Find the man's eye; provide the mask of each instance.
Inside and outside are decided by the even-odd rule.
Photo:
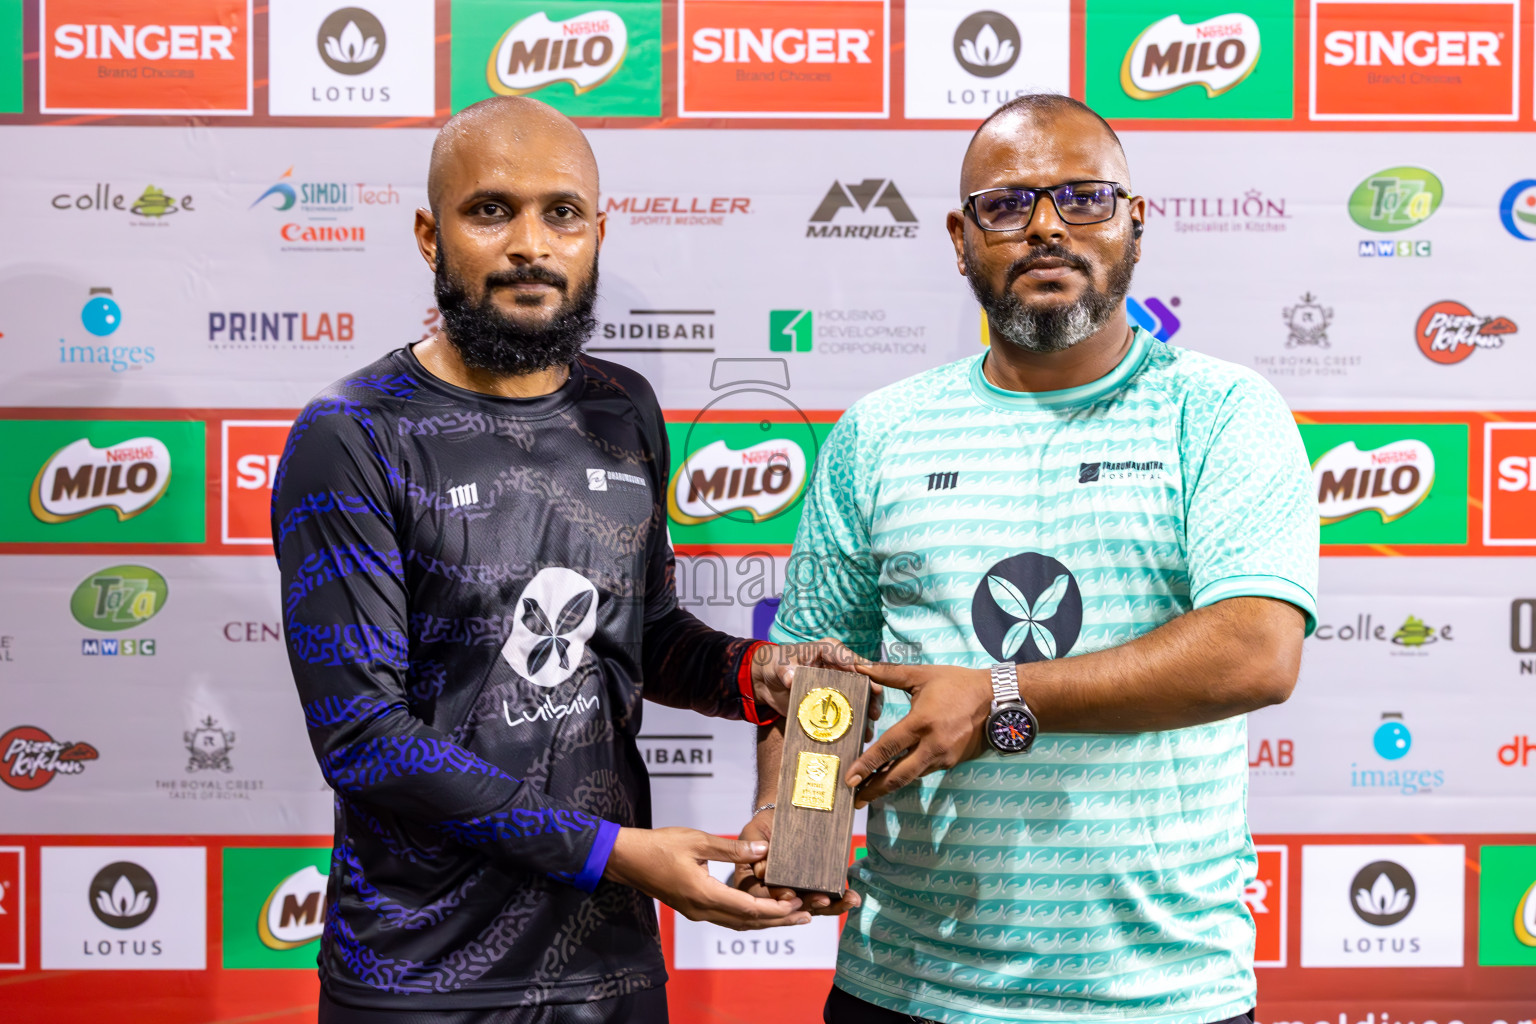
[[[481,216],[498,216],[505,212],[505,208],[500,203],[494,202],[487,202],[477,205],[471,212]]]
[[[573,219],[579,216],[579,212],[572,207],[565,205],[561,205],[551,209],[551,215],[559,219]]]

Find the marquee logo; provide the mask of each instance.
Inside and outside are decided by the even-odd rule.
[[[35,726],[24,725],[12,728],[0,736],[0,781],[13,789],[26,791],[38,789],[52,781],[55,775],[77,775],[85,770],[85,762],[99,759],[98,751],[90,743],[54,740],[49,733]]]
[[[832,238],[916,238],[918,230],[918,219],[892,179],[865,179],[855,184],[845,184],[835,180],[809,219],[805,237]],[[894,224],[832,224],[841,210],[853,209],[862,214],[868,214],[878,208],[885,210]]]
[[[525,95],[562,81],[571,84],[577,96],[604,83],[620,68],[628,48],[628,28],[623,18],[613,11],[599,8],[556,23],[541,11],[519,21],[501,35],[486,65],[486,81],[491,90],[500,95]]]
[[[1424,441],[1406,439],[1362,452],[1352,440],[1329,450],[1313,463],[1313,476],[1322,524],[1331,524],[1366,511],[1377,511],[1386,524],[1407,515],[1427,497],[1434,483],[1435,463],[1433,451]]]
[[[1217,97],[1237,86],[1253,72],[1261,55],[1258,22],[1244,13],[1230,13],[1189,25],[1177,14],[1163,18],[1144,29],[1127,50],[1120,74],[1121,86],[1128,95],[1139,100],[1153,99],[1192,85],[1203,86],[1207,97]]]
[[[1517,117],[1517,62],[1518,4],[1512,1],[1443,3],[1438,0],[1406,0],[1365,4],[1344,0],[1313,0],[1311,24],[1311,116],[1317,120],[1406,121],[1480,121],[1513,120]]]
[[[1504,316],[1478,316],[1460,302],[1444,300],[1432,304],[1421,312],[1416,324],[1416,338],[1420,351],[1433,362],[1444,365],[1458,363],[1466,359],[1478,348],[1495,349],[1503,347],[1505,337],[1518,331],[1516,324]]]
[[[307,865],[282,879],[266,897],[257,920],[257,931],[260,943],[268,949],[276,951],[292,950],[318,940],[323,932],[326,906],[325,899],[328,877],[312,865]]]
[[[1369,176],[1355,188],[1348,200],[1349,215],[1360,227],[1379,232],[1394,232],[1408,229],[1424,222],[1438,210],[1444,197],[1443,185],[1435,174],[1422,168],[1403,166],[1390,168]]]
[[[802,447],[789,439],[770,439],[740,450],[732,448],[725,440],[717,440],[688,455],[674,473],[668,488],[668,512],[673,521],[687,525],[698,525],[732,513],[745,512],[756,523],[779,516],[798,502],[807,481],[808,460]]]
[[[45,523],[63,523],[99,509],[114,509],[120,522],[143,513],[163,496],[171,479],[171,457],[168,445],[154,437],[140,437],[99,449],[83,438],[66,445],[46,461],[33,482],[30,503],[33,514]]]

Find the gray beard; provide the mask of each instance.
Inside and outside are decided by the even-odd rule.
[[[968,242],[965,248],[966,276],[974,295],[986,313],[990,332],[1019,348],[1034,353],[1051,353],[1064,351],[1102,330],[1122,307],[1129,288],[1135,263],[1133,246],[1128,245],[1121,260],[1110,269],[1105,290],[1100,291],[1090,281],[1077,302],[1043,308],[1027,307],[1009,288],[1000,294],[992,292],[983,278],[972,271],[973,261]]]

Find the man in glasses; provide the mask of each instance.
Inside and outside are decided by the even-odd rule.
[[[859,669],[890,688],[878,737],[843,777],[869,809],[868,854],[852,872],[853,896],[810,898],[812,913],[850,910],[825,1019],[832,1024],[1112,1021],[1159,1024],[1247,1021],[1255,1002],[1254,927],[1241,899],[1256,866],[1246,822],[1246,712],[1287,699],[1297,678],[1303,636],[1315,626],[1318,522],[1301,438],[1279,394],[1252,371],[1167,345],[1128,324],[1124,300],[1141,248],[1145,201],[1134,195],[1125,155],[1111,127],[1081,103],[1061,96],[1026,96],[1001,107],[975,134],[961,168],[960,207],[947,218],[958,265],[988,317],[990,350],[877,391],[848,409],[824,445],[805,505],[774,634],[779,640],[836,636],[861,656],[900,650],[917,656]],[[759,805],[777,801],[776,740],[761,743]],[[768,837],[772,811],[760,812],[742,836]],[[741,868],[741,887],[761,893],[761,883]],[[796,572],[793,562],[809,558],[818,571]]]

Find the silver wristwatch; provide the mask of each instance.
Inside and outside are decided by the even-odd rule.
[[[1012,663],[998,663],[991,666],[990,672],[994,697],[985,727],[987,739],[992,749],[1001,754],[1008,755],[1028,752],[1038,733],[1038,724],[1035,716],[1020,695],[1017,678],[1017,666]]]

